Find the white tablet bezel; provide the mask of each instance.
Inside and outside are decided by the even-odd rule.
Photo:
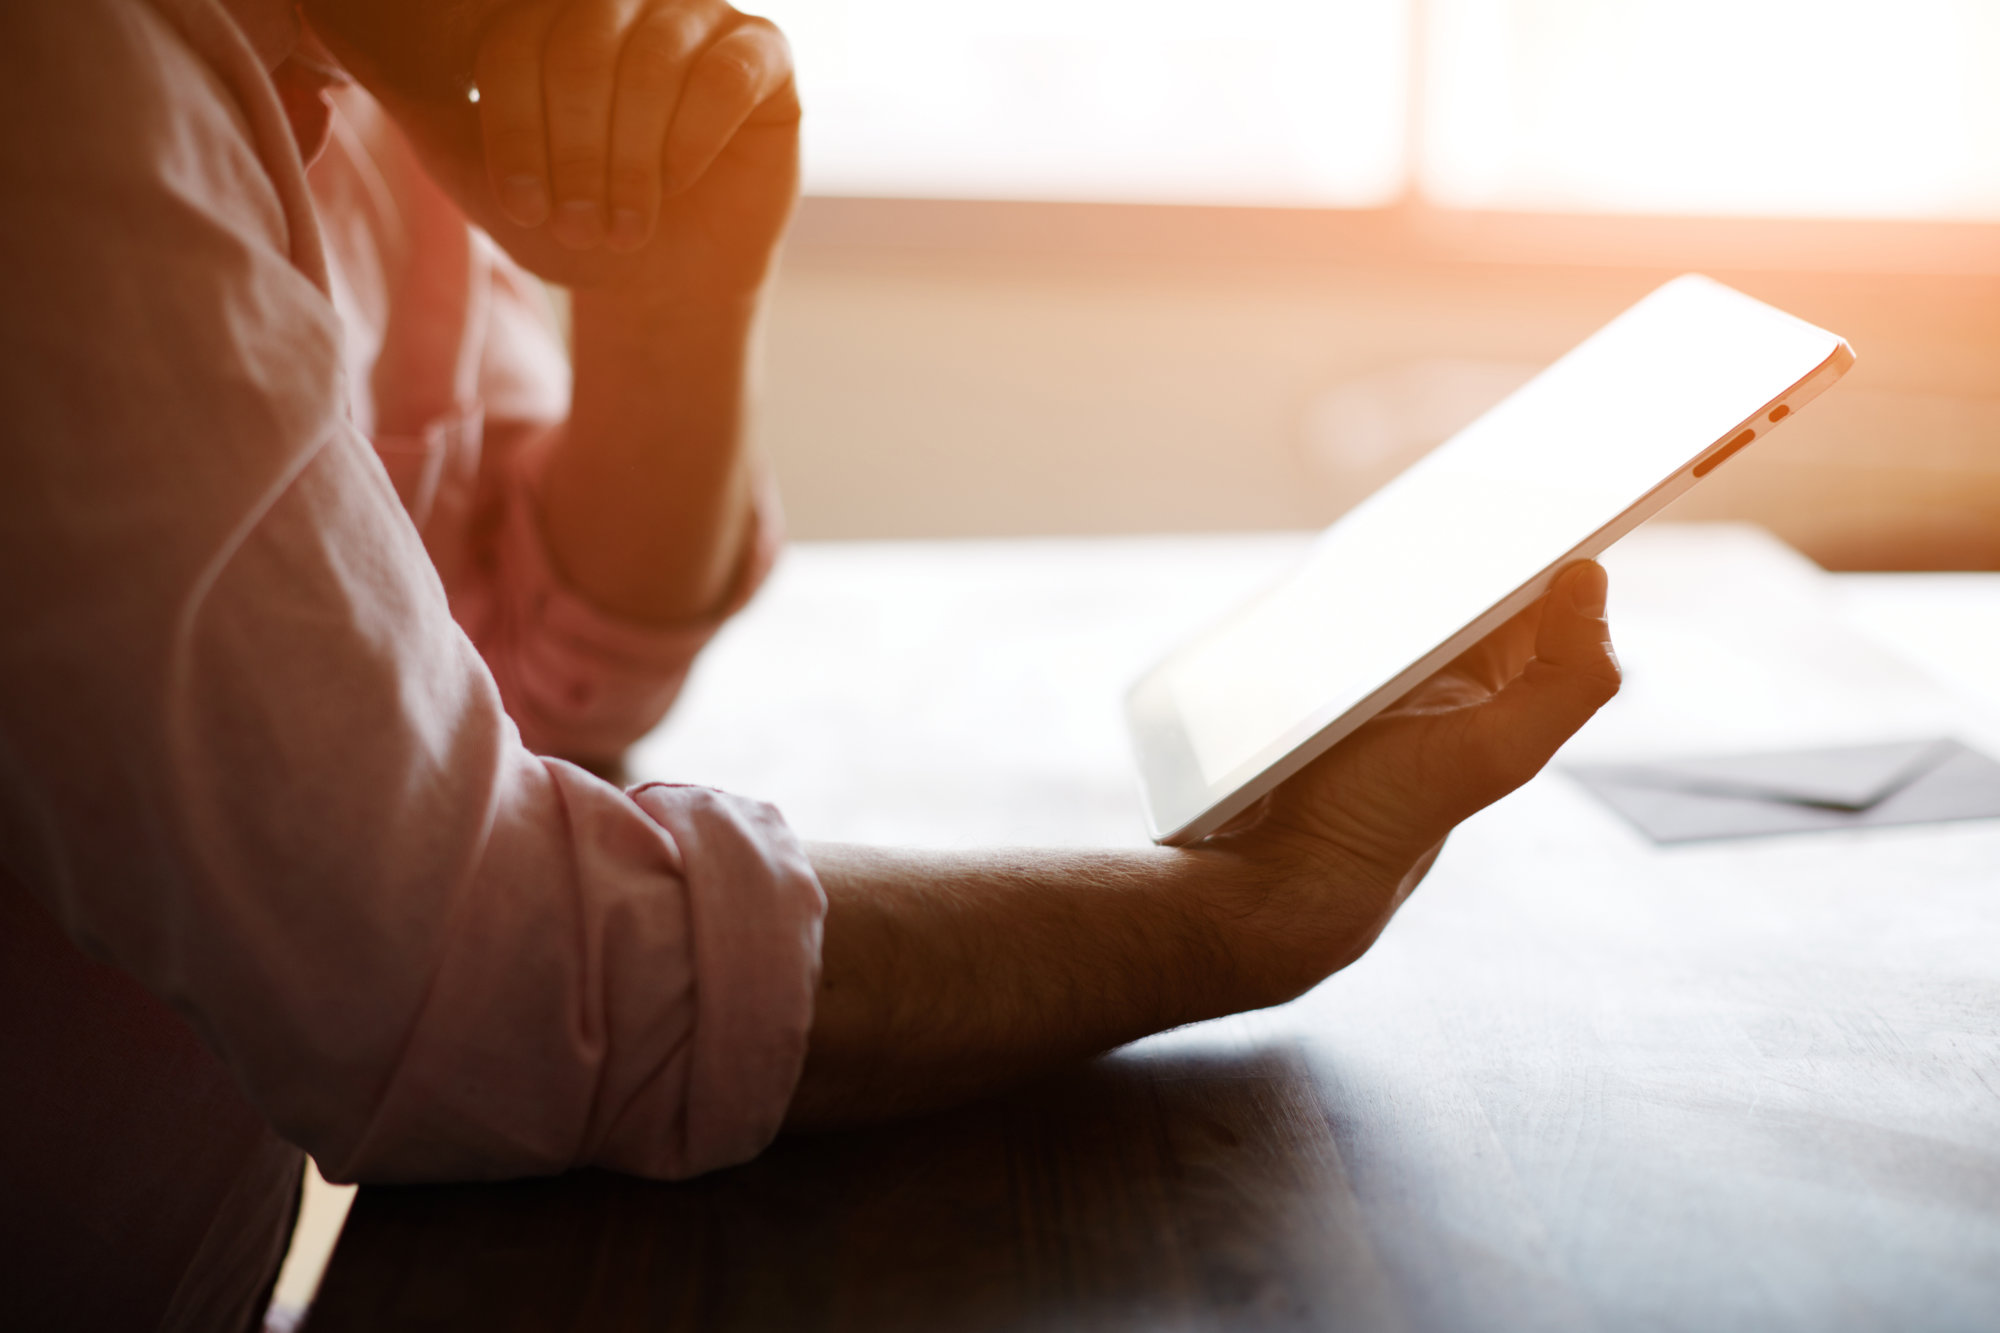
[[[1180,846],[1206,837],[1539,598],[1565,567],[1597,555],[1676,499],[1727,459],[1789,418],[1838,380],[1855,361],[1846,341],[1828,333],[1835,347],[1823,362],[1716,439],[1693,451],[1684,464],[1636,499],[1613,520],[1581,539],[1565,554],[1353,706],[1333,715],[1333,705],[1305,721],[1214,782],[1204,778],[1171,690],[1170,673],[1179,652],[1170,655],[1133,686],[1126,698],[1127,724],[1138,765],[1148,832],[1156,842]]]

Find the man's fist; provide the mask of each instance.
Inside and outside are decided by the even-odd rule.
[[[469,81],[445,99],[412,94],[405,82],[386,76],[384,54],[324,32],[342,60],[374,92],[467,213],[529,269],[562,284],[724,297],[752,292],[763,282],[797,195],[800,109],[788,45],[774,25],[715,0],[529,0],[494,7],[470,33]]]
[[[663,199],[695,188],[740,132],[779,127],[787,140],[800,118],[789,51],[778,30],[765,20],[742,15],[718,0],[543,0],[504,11],[487,31],[474,64],[487,169],[498,204],[515,223],[531,229],[547,223],[559,244],[580,251],[604,244],[622,253],[640,249],[654,234]]]

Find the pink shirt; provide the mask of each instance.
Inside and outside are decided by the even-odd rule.
[[[491,1179],[596,1164],[656,1177],[682,1176],[752,1157],[776,1134],[804,1056],[825,900],[800,846],[770,807],[709,791],[651,784],[625,793],[550,755],[610,756],[660,717],[713,622],[661,629],[614,622],[561,584],[542,548],[533,501],[537,461],[559,444],[567,377],[537,291],[427,182],[365,95],[340,92],[326,149],[307,177],[298,140],[315,147],[314,82],[209,0],[13,0],[0,11],[0,414],[7,440],[0,508],[0,783],[0,1250],[32,1296],[133,1326],[216,1327],[256,1302],[297,1166],[266,1122],[342,1180]],[[285,0],[240,0],[258,37],[285,30]],[[774,524],[763,522],[738,599],[768,565]]]

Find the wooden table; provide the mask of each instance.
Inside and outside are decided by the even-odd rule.
[[[1982,823],[1655,849],[1555,772],[1463,827],[1425,886],[1368,958],[1288,1007],[1168,1033],[1011,1096],[913,1124],[778,1144],[753,1165],[674,1187],[593,1174],[505,1186],[363,1190],[322,1288],[312,1333],[417,1329],[1415,1329],[2000,1329],[2000,824]],[[774,796],[808,836],[932,844],[1135,842],[1140,830],[1114,707],[1119,687],[1177,635],[1283,567],[1300,543],[1285,537],[803,547],[709,655],[675,720],[640,750],[639,768]],[[1603,758],[1950,733],[2000,754],[2000,679],[1979,669],[2000,646],[2000,577],[1830,579],[1749,529],[1643,531],[1613,555],[1613,613],[1630,684],[1565,756]],[[1883,629],[1933,664],[1928,674],[1883,646]]]

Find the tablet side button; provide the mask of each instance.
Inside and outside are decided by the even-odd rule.
[[[1740,433],[1714,454],[1693,467],[1693,475],[1698,478],[1705,476],[1756,438],[1756,431],[1751,428]]]

